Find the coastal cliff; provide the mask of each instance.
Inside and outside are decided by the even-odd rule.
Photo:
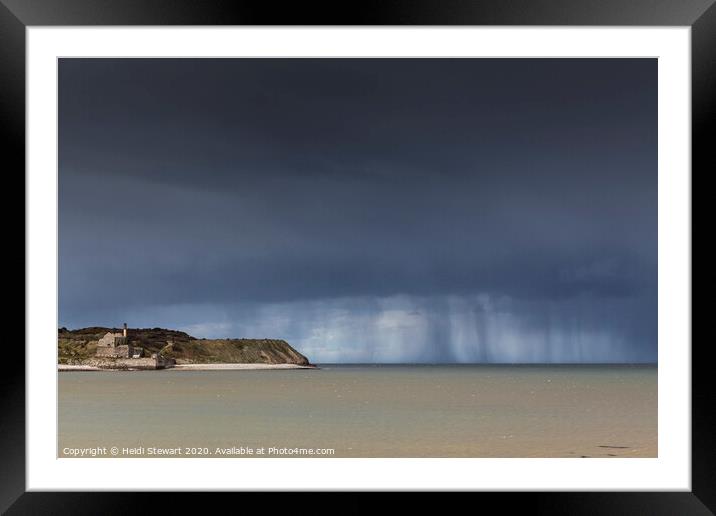
[[[283,340],[273,339],[198,339],[184,332],[160,328],[148,328],[144,329],[129,329],[127,337],[134,347],[143,349],[146,355],[158,354],[168,359],[175,359],[177,364],[207,364],[230,363],[259,364],[292,364],[306,366],[310,365],[308,359]],[[95,357],[98,342],[106,333],[122,331],[114,328],[92,327],[73,330],[60,328],[58,332],[58,363],[69,365],[90,365],[98,360]]]

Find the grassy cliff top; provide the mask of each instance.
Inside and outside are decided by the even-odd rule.
[[[276,339],[198,339],[184,332],[160,328],[135,328],[128,330],[128,337],[131,344],[137,347],[141,347],[149,354],[159,352],[168,357],[175,358],[178,363],[263,363],[272,364],[287,363],[309,365],[308,359],[289,345],[285,340]],[[62,328],[58,329],[58,357],[60,363],[79,363],[94,356],[98,340],[108,332],[121,332],[122,328],[89,327],[73,330]]]

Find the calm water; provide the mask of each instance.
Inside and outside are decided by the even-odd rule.
[[[657,366],[454,366],[348,366],[325,365],[319,370],[75,372],[59,372],[59,456],[68,456],[64,448],[118,447],[120,456],[129,456],[129,448],[146,457],[151,447],[170,453],[174,447],[203,456],[216,456],[218,448],[233,457],[241,456],[241,447],[257,450],[264,447],[264,456],[297,456],[268,449],[335,449],[334,457],[653,457],[657,455]]]

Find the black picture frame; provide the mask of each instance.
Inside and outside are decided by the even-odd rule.
[[[712,145],[707,136],[716,130],[716,0],[429,0],[371,0],[318,3],[296,2],[280,6],[268,1],[120,0],[0,0],[0,115],[6,179],[25,177],[25,28],[30,26],[147,25],[524,25],[691,26],[692,34],[692,182],[695,169],[704,175],[713,169]],[[706,341],[692,346],[692,492],[479,493],[477,503],[498,502],[502,511],[518,508],[550,514],[710,514],[716,510],[716,436],[715,415],[716,399]],[[25,492],[25,361],[17,359],[4,363],[0,377],[0,510],[9,514],[51,514],[68,512],[74,514],[122,514],[144,512],[162,496],[161,507],[166,511],[215,506],[217,497],[226,501],[237,494],[220,493],[204,494],[174,493],[170,496],[148,493],[53,493]],[[312,512],[335,512],[334,503],[309,501],[310,493],[272,496],[273,509],[305,506]],[[347,507],[362,508],[364,498],[354,495]],[[245,493],[237,495],[247,504],[258,495]],[[412,499],[423,505],[424,495],[415,493]]]

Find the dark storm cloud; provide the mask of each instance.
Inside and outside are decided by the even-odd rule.
[[[430,59],[66,60],[60,62],[60,323],[70,325],[114,323],[118,314],[155,313],[154,324],[196,326],[206,333],[210,319],[185,322],[202,306],[226,315],[225,331],[246,331],[268,312],[289,322],[283,331],[296,341],[321,328],[349,341],[371,327],[379,338],[386,310],[410,324],[406,313],[420,312],[425,336],[421,349],[405,352],[405,359],[443,360],[490,359],[484,344],[476,355],[439,343],[458,338],[447,329],[451,317],[471,326],[473,341],[490,325],[473,315],[481,303],[454,304],[480,296],[506,300],[511,327],[546,334],[573,321],[609,342],[609,351],[594,356],[656,360],[656,242],[657,238],[656,61],[625,59]],[[538,356],[549,357],[557,338],[542,338]],[[326,319],[340,304],[348,315]],[[308,305],[315,307],[321,317],[308,314]],[[345,328],[363,321],[352,333]]]

